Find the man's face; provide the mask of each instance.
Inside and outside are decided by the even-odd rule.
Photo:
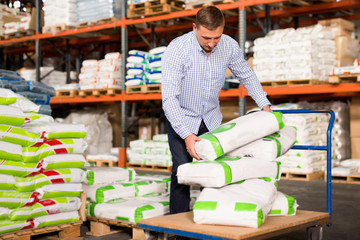
[[[196,35],[196,37],[200,45],[206,53],[210,53],[220,40],[223,32],[223,26],[221,26],[214,30],[209,30],[206,28],[202,26],[197,27],[195,23],[193,23],[193,29]]]

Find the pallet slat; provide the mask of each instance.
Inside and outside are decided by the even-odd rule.
[[[331,179],[332,182],[339,183],[357,184],[360,184],[360,174],[344,175],[332,174]],[[326,175],[325,178],[326,180]]]
[[[126,163],[126,167],[132,168],[138,170],[151,170],[165,172],[171,172],[172,166],[168,166],[154,165],[141,164],[131,163]]]
[[[92,162],[96,164],[94,165],[99,167],[106,166],[112,167],[116,166],[116,162],[112,161],[112,160],[96,159],[87,159],[88,162]]]
[[[110,88],[108,89],[98,89],[80,90],[78,91],[78,95],[81,96],[85,97],[86,96],[92,96],[109,95],[114,95],[122,93],[120,89],[116,89]]]
[[[183,10],[184,1],[174,0],[176,1],[164,0],[151,0],[153,1],[148,1],[140,3],[129,4],[128,6],[128,10],[127,14],[128,18],[133,18],[145,16],[148,16],[164,14]]]
[[[73,97],[78,95],[78,91],[80,90],[56,90],[56,97]]]
[[[185,9],[186,10],[188,10],[192,9],[199,8],[207,6],[211,6],[226,3],[231,3],[235,1],[233,0],[201,0],[199,1],[200,0],[196,1],[186,2]]]
[[[287,172],[283,172],[281,176],[281,179],[290,180],[310,181],[314,180],[323,179],[324,179],[324,171],[318,171],[320,172],[308,173],[303,173]]]
[[[340,75],[330,75],[329,78],[329,83],[341,83],[356,82],[360,82],[360,74],[344,74]]]
[[[298,79],[296,80],[291,80],[273,81],[262,81],[260,82],[262,86],[282,86],[299,85],[313,85],[327,83],[326,81],[321,81],[317,79]]]
[[[160,93],[161,91],[161,84],[147,84],[147,85],[129,86],[126,87],[126,93],[129,94],[146,93]]]

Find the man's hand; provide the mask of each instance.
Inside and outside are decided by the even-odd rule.
[[[264,109],[261,110],[266,111],[270,111],[271,112],[272,111],[269,105],[266,106],[262,108]]]
[[[196,153],[195,148],[195,142],[197,142],[201,140],[202,139],[193,134],[192,134],[185,138],[185,140],[186,148],[189,154],[194,158],[198,160],[202,160],[201,159]]]

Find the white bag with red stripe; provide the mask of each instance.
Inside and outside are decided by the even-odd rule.
[[[35,146],[29,147],[23,147],[22,158],[24,162],[35,162],[39,161],[44,158],[52,155],[61,154],[70,154],[68,153],[77,154],[82,154],[86,150],[87,144],[85,140],[80,138],[81,139],[58,139],[50,140]]]

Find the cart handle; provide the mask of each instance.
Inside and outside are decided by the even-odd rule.
[[[332,214],[332,196],[331,173],[331,134],[335,119],[335,115],[333,111],[329,110],[321,110],[299,109],[295,109],[293,110],[272,110],[275,112],[280,112],[283,114],[295,114],[318,113],[325,113],[330,114],[330,119],[329,124],[327,130],[327,142],[326,146],[301,145],[295,145],[290,149],[311,150],[320,150],[327,151],[327,173],[326,177],[327,193],[327,213],[328,211],[330,218]]]

